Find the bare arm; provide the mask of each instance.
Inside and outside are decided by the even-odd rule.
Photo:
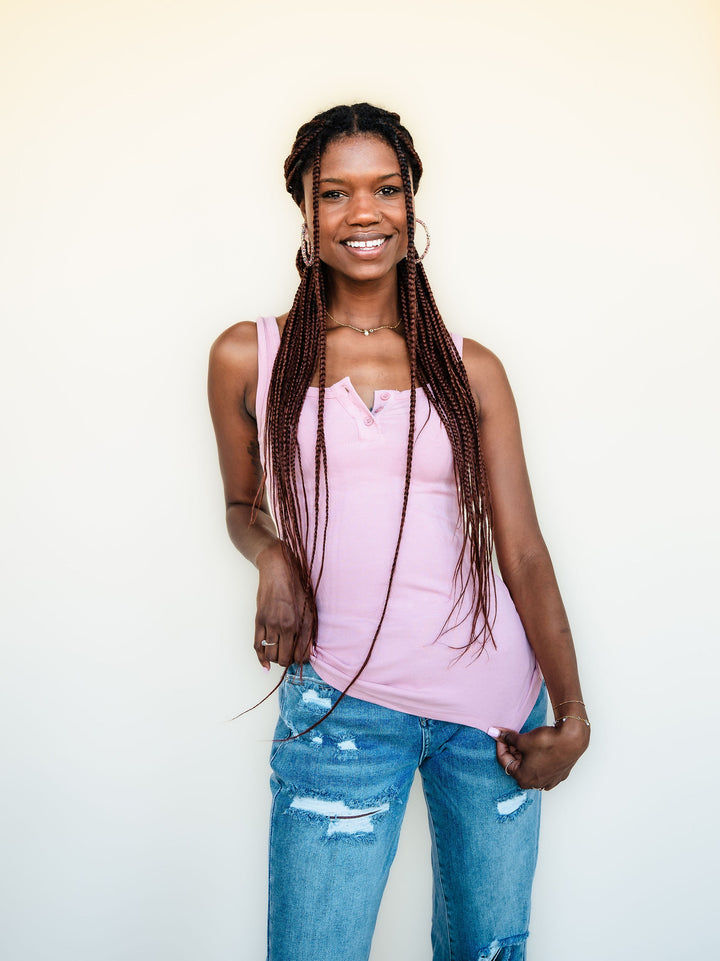
[[[241,323],[223,333],[211,347],[208,386],[209,403],[217,440],[220,466],[225,492],[227,525],[232,542],[243,555],[257,567],[259,575],[254,641],[254,647],[261,665],[268,669],[271,661],[286,665],[294,661],[306,661],[310,652],[307,617],[301,623],[304,597],[295,566],[286,559],[265,495],[257,506],[252,524],[253,508],[262,479],[258,432],[254,413],[258,374],[257,361],[257,336],[255,323]],[[271,646],[263,647],[263,639]]]
[[[499,360],[489,351],[472,341],[465,340],[463,357],[480,412],[480,439],[485,458],[493,505],[495,544],[500,571],[514,602],[545,679],[552,705],[560,709],[559,716],[570,715],[585,717],[582,695],[571,633],[549,554],[538,524],[523,451],[517,410],[505,372]],[[551,788],[564,779],[589,742],[589,728],[581,721],[573,719],[564,722],[557,728],[544,727],[524,735],[504,731],[498,742],[498,757],[504,768],[508,765],[521,786]]]

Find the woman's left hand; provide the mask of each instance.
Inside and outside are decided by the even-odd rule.
[[[507,773],[513,777],[521,788],[550,790],[567,778],[573,766],[588,747],[591,729],[585,724],[575,719],[567,719],[558,727],[543,726],[522,734],[508,729],[500,729],[496,741],[497,759]]]

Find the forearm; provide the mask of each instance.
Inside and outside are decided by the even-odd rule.
[[[228,505],[226,517],[228,531],[233,544],[247,559],[257,567],[259,557],[266,548],[280,544],[275,524],[270,515],[264,509],[255,509],[253,518],[253,509],[251,505],[237,503]]]
[[[267,670],[273,661],[285,667],[291,663],[306,663],[312,652],[313,640],[316,635],[314,598],[305,592],[295,563],[288,557],[271,516],[264,508],[253,509],[251,505],[232,503],[227,508],[227,526],[232,542],[243,555],[255,565],[259,572],[255,624],[254,648],[260,663]]]
[[[560,714],[585,715],[582,704],[574,703],[583,699],[572,635],[548,551],[543,541],[536,549],[527,554],[510,569],[501,570],[545,679],[551,703],[560,710]]]

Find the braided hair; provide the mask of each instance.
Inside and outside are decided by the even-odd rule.
[[[395,150],[401,171],[407,219],[408,254],[398,265],[399,308],[406,340],[410,367],[410,401],[404,495],[393,559],[381,615],[364,660],[343,696],[365,669],[381,631],[389,602],[406,518],[414,451],[417,384],[424,386],[429,401],[443,423],[451,444],[463,540],[455,571],[457,600],[445,623],[444,631],[469,589],[473,602],[470,641],[459,653],[481,653],[488,639],[492,641],[491,596],[492,514],[485,465],[479,445],[478,418],[466,371],[453,341],[442,320],[414,244],[415,219],[413,201],[423,169],[412,138],[397,114],[366,103],[330,108],[300,127],[284,169],[287,190],[299,206],[304,196],[303,176],[312,169],[312,265],[306,266],[300,249],[295,260],[301,279],[283,331],[270,382],[265,435],[265,460],[277,522],[285,549],[296,563],[304,589],[313,645],[317,638],[318,624],[315,596],[323,571],[330,499],[324,424],[326,373],[326,278],[319,257],[319,186],[321,157],[329,143],[348,136],[367,135],[381,138]],[[315,456],[314,506],[310,513],[307,493],[300,466],[297,429],[307,390],[316,371],[320,382]],[[319,531],[321,498],[325,523]]]

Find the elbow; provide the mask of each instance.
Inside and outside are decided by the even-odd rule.
[[[254,521],[258,508],[253,502],[245,501],[230,501],[226,503],[226,522],[229,529],[231,529],[238,525],[250,526]]]
[[[262,522],[268,522],[272,524],[272,518],[264,502],[242,501],[228,501],[226,505],[226,524],[231,536],[236,532],[248,529],[254,525],[258,519]]]
[[[542,536],[538,530],[536,536],[510,550],[497,549],[498,564],[502,578],[507,584],[527,577],[546,567],[552,568],[549,552]]]

